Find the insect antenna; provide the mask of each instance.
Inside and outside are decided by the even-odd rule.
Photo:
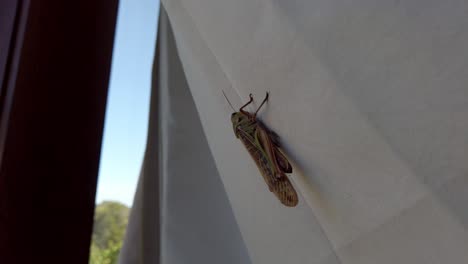
[[[222,89],[222,92],[226,100],[234,112],[236,112],[236,111],[229,100],[228,99],[226,95]]]

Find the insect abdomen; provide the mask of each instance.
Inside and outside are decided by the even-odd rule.
[[[270,191],[274,193],[281,202],[282,203],[287,206],[296,206],[298,202],[298,197],[296,192],[289,180],[283,172],[275,172],[280,174],[279,177],[275,173],[264,154],[250,142],[252,139],[247,138],[247,134],[239,133],[239,137],[250,154],[254,160],[268,186]]]

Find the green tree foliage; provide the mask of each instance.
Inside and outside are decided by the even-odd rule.
[[[96,206],[95,210],[90,259],[90,264],[116,264],[124,236],[126,227],[128,222],[129,208],[121,203],[106,201]]]

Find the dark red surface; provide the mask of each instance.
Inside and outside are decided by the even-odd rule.
[[[12,92],[11,107],[2,101],[2,113],[8,113],[7,119],[2,115],[2,131],[1,136],[4,140],[0,171],[0,264],[31,263],[88,263],[89,248],[92,226],[95,194],[110,67],[117,10],[117,1],[31,1],[23,44],[15,43],[15,48],[21,50],[16,80],[8,92]]]

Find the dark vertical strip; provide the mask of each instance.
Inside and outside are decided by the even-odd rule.
[[[0,263],[87,263],[92,226],[95,194],[113,44],[118,1],[59,1],[30,1],[27,22],[22,43],[15,43],[17,49],[21,45],[17,74],[12,85],[14,89],[7,123],[2,126],[4,140],[0,171]]]
[[[29,0],[6,0],[5,2],[1,2],[2,14],[2,29],[2,34],[0,62],[0,86],[1,84],[0,93],[0,167],[3,154],[5,139],[7,133],[9,117],[15,88],[15,83],[19,65],[19,60],[27,21],[29,6]]]
[[[18,21],[21,17],[19,13],[21,9],[20,5],[22,1],[16,0],[4,0],[0,2],[0,96],[2,96],[6,80],[5,81],[4,77],[9,75],[7,74],[8,70],[7,69],[9,64],[8,61],[11,61],[12,53],[10,49],[14,46],[14,42],[17,31],[18,25],[19,25]],[[0,101],[0,105],[2,105],[1,100]]]

